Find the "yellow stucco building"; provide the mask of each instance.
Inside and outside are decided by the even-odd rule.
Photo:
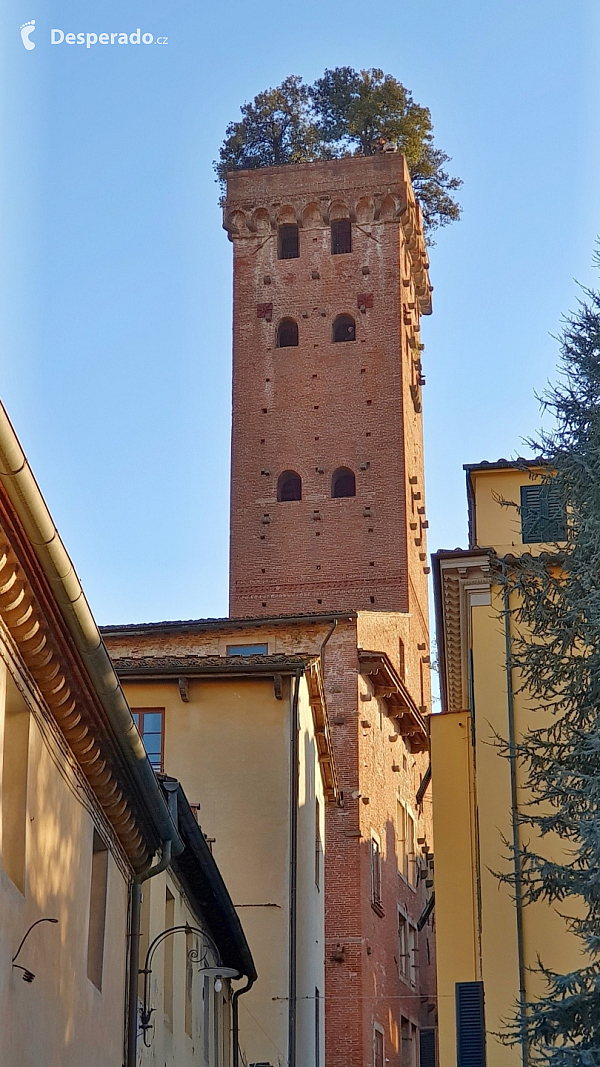
[[[521,553],[537,553],[564,536],[564,512],[535,464],[500,462],[466,466],[469,513],[469,549],[437,552],[433,558],[442,713],[431,718],[431,753],[434,790],[435,880],[437,925],[440,1067],[527,1067],[527,1050],[520,1044],[508,1048],[498,1037],[514,1014],[518,1003],[534,1000],[543,990],[542,978],[535,971],[538,955],[546,966],[562,971],[581,965],[580,945],[554,907],[542,902],[524,906],[512,887],[498,880],[498,873],[513,873],[513,861],[507,843],[535,840],[534,830],[518,825],[518,814],[528,799],[524,768],[499,751],[498,738],[517,743],[534,720],[515,670],[509,666],[515,619],[505,612],[504,589],[498,580],[500,568],[512,566]],[[534,846],[544,854],[561,846],[546,840]],[[538,712],[534,724],[542,725]]]

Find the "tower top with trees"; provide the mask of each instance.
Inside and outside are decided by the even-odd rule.
[[[463,182],[445,169],[451,158],[434,144],[430,111],[415,102],[410,92],[394,77],[376,68],[359,72],[348,66],[328,70],[311,85],[304,84],[302,77],[288,76],[278,87],[259,93],[252,102],[241,106],[242,120],[228,124],[215,169],[222,187],[228,171],[342,158],[354,155],[370,156],[380,151],[399,151],[405,156],[415,193],[421,205],[425,230],[428,234],[460,217],[460,207],[453,195]]]

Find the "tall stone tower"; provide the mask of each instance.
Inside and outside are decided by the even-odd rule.
[[[403,156],[385,152],[377,156],[237,172],[229,175],[224,222],[234,247],[233,406],[231,509],[230,614],[255,626],[270,652],[318,652],[323,668],[328,720],[343,801],[326,810],[325,881],[326,1067],[435,1066],[436,1016],[430,772],[425,717],[430,709],[426,534],[422,445],[420,316],[431,312],[431,289],[420,213]]]
[[[431,289],[419,210],[403,156],[385,152],[376,156],[236,172],[229,176],[224,222],[234,247],[233,406],[231,506],[230,613],[235,617],[364,609],[407,612],[413,597],[426,607],[421,399],[422,374],[419,320],[431,311]]]

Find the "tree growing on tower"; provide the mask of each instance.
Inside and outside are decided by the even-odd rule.
[[[227,171],[340,158],[351,155],[371,155],[386,149],[398,150],[405,155],[415,192],[421,204],[425,229],[428,234],[460,217],[460,208],[454,195],[463,182],[446,170],[450,157],[434,145],[431,112],[415,102],[410,92],[394,77],[378,69],[356,71],[349,66],[325,71],[312,85],[305,85],[299,76],[289,76],[276,88],[259,93],[252,102],[241,106],[242,119],[227,126],[225,138],[215,167],[220,183],[224,185]]]

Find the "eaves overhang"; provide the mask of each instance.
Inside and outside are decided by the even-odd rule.
[[[405,738],[413,751],[425,751],[428,747],[428,734],[426,721],[387,654],[383,652],[376,652],[359,649],[358,654],[360,673],[369,678],[375,696],[385,701],[389,715],[397,721],[399,734]]]
[[[340,800],[340,792],[325,698],[321,665],[320,659],[314,658],[307,666],[305,673],[308,688],[319,761],[325,794],[328,800],[335,803]]]
[[[183,620],[168,620],[156,622],[106,625],[99,628],[101,632],[106,638],[125,636],[188,634],[221,631],[230,631],[294,625],[329,623],[336,621],[357,619],[358,613],[354,611],[332,613],[281,615],[254,617],[248,616],[232,618],[214,618]]]
[[[123,681],[144,680],[172,680],[182,677],[190,678],[218,677],[236,678],[263,677],[272,677],[277,674],[282,675],[291,675],[299,670],[303,671],[314,657],[277,655],[233,656],[228,657],[185,655],[186,656],[126,657],[113,656],[113,664],[118,675]]]
[[[4,407],[0,403],[0,619],[113,830],[133,870],[142,871],[160,846],[170,840],[174,856],[183,846],[153,772],[107,652],[70,559],[58,533]]]
[[[177,780],[165,775],[158,775],[161,784],[176,786],[178,829],[185,847],[180,855],[173,860],[171,865],[185,892],[198,918],[205,923],[218,948],[222,964],[235,969],[252,981],[256,980],[257,974],[253,958],[240,921],[222,876],[204,835],[191,809],[185,793]]]

